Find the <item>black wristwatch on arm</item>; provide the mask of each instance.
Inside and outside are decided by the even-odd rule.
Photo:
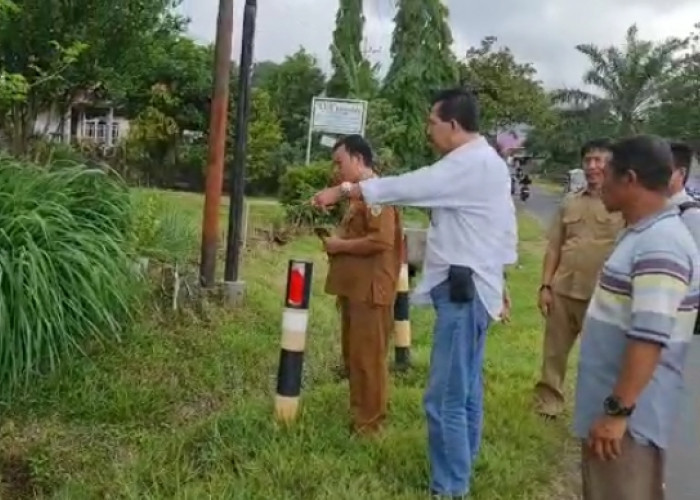
[[[619,397],[614,395],[610,395],[605,399],[603,404],[605,415],[615,417],[629,417],[633,412],[635,408],[635,404],[629,407],[625,407]]]

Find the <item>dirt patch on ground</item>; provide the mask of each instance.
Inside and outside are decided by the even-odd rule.
[[[6,455],[0,457],[0,498],[8,500],[22,500],[34,498],[36,490],[32,476],[31,466],[28,460],[18,455]]]

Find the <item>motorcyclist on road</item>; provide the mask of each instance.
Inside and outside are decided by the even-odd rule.
[[[528,199],[530,194],[530,187],[529,187],[532,182],[528,174],[524,174],[520,181],[521,186],[520,191],[520,197],[523,202]]]

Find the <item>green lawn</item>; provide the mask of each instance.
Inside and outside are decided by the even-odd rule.
[[[353,499],[424,499],[427,483],[426,434],[421,399],[426,378],[430,344],[431,310],[412,310],[415,369],[393,380],[389,426],[382,438],[371,442],[348,437],[347,384],[336,382],[331,372],[339,359],[338,324],[333,299],[322,294],[326,263],[315,237],[307,237],[271,250],[250,245],[242,268],[248,289],[246,308],[238,311],[219,310],[212,321],[189,319],[169,323],[147,315],[122,346],[107,346],[63,369],[60,374],[33,387],[29,394],[5,408],[0,432],[0,470],[4,478],[0,498],[103,499]],[[473,497],[482,500],[565,499],[555,478],[560,475],[568,442],[566,423],[545,424],[532,415],[530,397],[539,367],[541,321],[533,304],[540,268],[540,236],[537,222],[521,216],[521,267],[510,274],[515,316],[511,326],[496,325],[490,332],[486,365],[486,418],[484,444],[473,483]],[[291,257],[312,258],[316,265],[305,368],[302,414],[291,429],[278,428],[272,417],[283,291],[287,260]],[[168,193],[184,216],[201,219],[201,199],[192,195]],[[281,215],[277,204],[252,203],[251,225],[262,224]],[[418,222],[422,215],[408,216]]]

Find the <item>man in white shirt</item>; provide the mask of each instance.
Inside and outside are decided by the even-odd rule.
[[[433,145],[444,156],[434,164],[399,176],[370,179],[353,184],[347,183],[320,191],[314,198],[314,204],[322,207],[334,205],[343,198],[364,199],[367,203],[429,208],[431,212],[422,277],[413,294],[413,303],[433,305],[436,315],[428,386],[423,400],[427,417],[432,494],[437,497],[460,498],[468,494],[472,467],[478,453],[481,439],[483,415],[482,367],[486,332],[490,322],[505,314],[504,267],[517,261],[517,226],[515,210],[510,193],[510,178],[507,164],[479,133],[479,113],[476,97],[460,88],[439,92],[434,100],[429,119],[428,131]]]
[[[668,476],[667,481],[667,496],[681,500],[690,499],[695,494],[691,493],[700,487],[700,479],[694,467],[688,467],[683,464],[692,463],[696,458],[700,442],[696,423],[698,411],[700,407],[700,385],[697,380],[700,375],[700,336],[696,335],[692,338],[684,373],[685,388],[679,421],[674,430],[667,455]],[[699,249],[700,247],[700,211],[695,200],[688,194],[686,187],[693,158],[693,150],[686,144],[675,142],[670,144],[673,155],[673,164],[671,180],[669,184],[670,203],[683,208],[681,217]]]

